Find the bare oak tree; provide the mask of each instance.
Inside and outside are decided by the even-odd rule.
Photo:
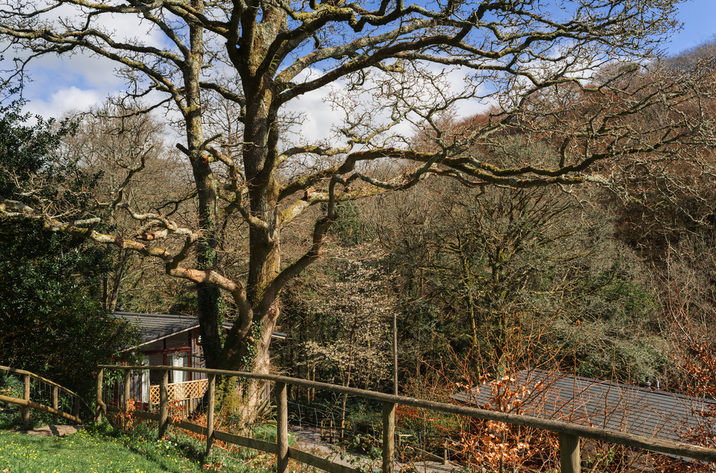
[[[589,180],[608,183],[610,175],[600,175],[597,164],[628,155],[676,153],[674,146],[703,132],[703,117],[682,114],[674,107],[703,92],[702,86],[684,87],[678,80],[653,81],[637,95],[628,79],[648,60],[673,26],[676,0],[566,0],[550,2],[535,0],[426,1],[407,5],[401,0],[362,1],[210,0],[2,0],[0,34],[18,50],[20,69],[40,55],[82,52],[115,61],[128,84],[127,98],[155,99],[154,108],[167,104],[179,112],[187,142],[179,145],[190,161],[198,203],[198,227],[182,227],[160,212],[138,212],[125,202],[112,202],[109,210],[128,212],[141,228],[133,239],[102,232],[98,217],[73,222],[34,210],[31,202],[3,201],[0,211],[5,217],[41,218],[50,227],[161,259],[169,276],[186,279],[198,285],[200,323],[208,366],[268,371],[268,344],[279,314],[277,299],[283,287],[320,256],[328,227],[337,218],[336,203],[406,188],[431,175],[449,176],[471,186],[499,185],[517,187],[576,184]],[[289,142],[280,132],[287,105],[321,89],[344,116],[329,143]],[[560,153],[556,163],[535,159],[515,165],[491,162],[479,152],[480,146],[500,146],[498,137],[515,126],[534,135],[551,134]],[[248,273],[231,276],[216,269],[219,228],[232,215],[239,215],[249,230]],[[241,133],[240,147],[222,147],[221,136],[206,136],[202,106],[211,95],[238,105],[235,129]],[[321,209],[302,255],[287,263],[281,260],[281,230],[312,207]],[[444,117],[459,104],[497,106],[500,112],[456,135],[443,131]],[[238,314],[223,346],[219,340],[218,291],[230,293]],[[658,108],[675,110],[658,130],[644,130],[626,123]],[[416,150],[398,128],[408,122],[434,140],[429,152]],[[558,101],[562,89],[577,90],[578,102],[593,96],[593,113],[569,114],[575,104]],[[400,159],[402,171],[386,178],[370,174],[370,163]],[[602,79],[594,78],[594,72],[622,58],[636,63]],[[137,23],[136,30],[151,36],[128,37],[113,28],[118,18]]]
[[[67,116],[76,122],[77,128],[72,135],[64,138],[62,151],[68,161],[75,162],[86,172],[97,176],[97,182],[93,190],[95,201],[125,203],[138,213],[161,212],[183,226],[194,226],[196,217],[191,202],[194,193],[189,178],[190,170],[182,162],[178,151],[164,142],[166,132],[164,124],[150,114],[134,113],[143,107],[129,109],[108,101],[86,112],[69,112]],[[130,301],[133,311],[151,312],[151,299],[162,299],[163,285],[168,281],[160,276],[164,268],[152,259],[146,260],[127,248],[115,248],[113,269],[104,280],[103,305],[112,311]],[[124,238],[133,238],[137,231],[134,218],[123,212],[116,212],[103,219],[105,231]],[[187,286],[186,282],[172,279],[172,282]],[[120,300],[120,288],[127,297]]]

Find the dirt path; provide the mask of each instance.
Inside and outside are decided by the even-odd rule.
[[[296,436],[298,449],[315,454],[335,463],[354,468],[360,465],[362,470],[370,470],[377,471],[381,469],[381,459],[372,461],[368,456],[356,453],[349,453],[344,449],[334,444],[321,441],[319,429],[308,427],[299,428],[295,426],[290,426],[291,430]],[[446,464],[432,461],[417,461],[411,464],[395,462],[395,471],[407,470],[422,473],[446,473],[463,471],[463,466],[450,463]],[[373,468],[364,468],[369,465]]]
[[[81,426],[65,425],[52,425],[48,426],[44,426],[33,430],[19,430],[18,433],[40,436],[62,436],[71,434],[75,433],[82,428]]]

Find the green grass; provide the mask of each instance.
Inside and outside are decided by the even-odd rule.
[[[179,434],[171,434],[163,440],[156,440],[156,430],[140,426],[131,433],[121,433],[114,430],[105,423],[83,429],[74,434],[61,437],[40,437],[0,430],[0,473],[23,473],[108,472],[132,473],[221,471],[252,472],[267,472],[271,467],[271,461],[256,462],[257,454],[228,454],[215,447],[208,459],[202,458],[203,445]]]
[[[277,429],[276,425],[270,424],[263,425],[257,426],[252,429],[253,438],[273,443],[276,443],[277,435]],[[288,443],[290,447],[294,447],[297,443],[296,435],[291,432],[288,432]]]

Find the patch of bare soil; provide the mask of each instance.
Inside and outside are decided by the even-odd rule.
[[[62,436],[72,434],[78,431],[82,426],[64,425],[50,425],[31,430],[21,430],[17,433],[22,433],[30,435],[45,436],[51,437],[54,436]]]

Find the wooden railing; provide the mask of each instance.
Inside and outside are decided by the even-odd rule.
[[[382,469],[384,473],[394,473],[395,409],[397,405],[413,406],[435,411],[545,430],[557,433],[559,437],[561,472],[566,473],[577,473],[581,471],[580,461],[580,439],[584,438],[686,458],[709,462],[716,462],[716,449],[707,448],[653,438],[589,427],[551,420],[474,408],[386,394],[306,380],[268,374],[262,375],[244,372],[167,366],[126,366],[100,365],[100,369],[125,370],[125,386],[129,385],[130,371],[150,369],[164,371],[160,388],[160,414],[137,412],[136,416],[157,420],[159,424],[159,436],[163,436],[171,420],[168,415],[169,405],[167,392],[169,371],[178,370],[207,373],[209,381],[209,402],[206,427],[181,420],[175,424],[181,428],[207,436],[207,453],[214,439],[277,454],[277,473],[286,473],[289,458],[332,473],[358,473],[354,469],[333,463],[288,446],[288,425],[287,384],[351,395],[382,402],[383,408],[383,420]],[[244,377],[275,382],[274,390],[277,406],[277,443],[272,443],[238,436],[213,430],[213,412],[216,376]],[[101,397],[103,374],[100,370],[97,389],[99,405],[107,409]]]
[[[0,370],[9,373],[13,373],[22,377],[23,391],[23,397],[21,398],[10,396],[11,392],[10,389],[0,390],[0,401],[15,404],[21,406],[21,416],[24,428],[29,428],[30,422],[30,409],[34,409],[50,413],[54,415],[78,424],[83,424],[80,415],[80,410],[83,406],[89,413],[91,410],[77,394],[65,388],[54,382],[27,371],[4,366],[0,366]],[[32,383],[45,385],[49,390],[49,400],[52,405],[50,406],[36,400],[31,399]],[[60,405],[60,395],[70,399],[71,412],[67,412]]]

